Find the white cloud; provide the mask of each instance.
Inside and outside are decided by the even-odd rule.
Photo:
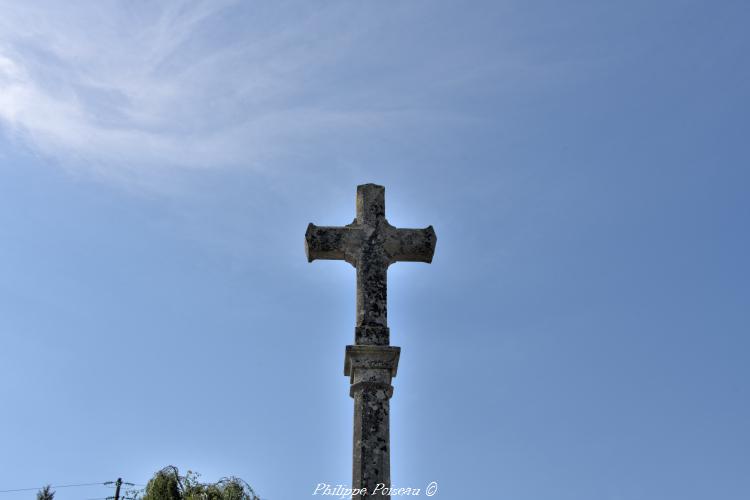
[[[237,2],[225,0],[154,2],[101,0],[94,2],[77,0],[22,2],[0,0],[0,128],[33,146],[44,155],[69,168],[139,184],[150,176],[162,179],[176,170],[239,166],[262,171],[287,163],[278,159],[305,157],[322,146],[338,152],[347,147],[358,154],[375,146],[361,138],[386,135],[396,141],[408,141],[409,135],[459,117],[472,119],[472,105],[482,113],[488,101],[509,90],[525,89],[530,81],[548,81],[545,68],[529,64],[517,53],[497,46],[497,24],[470,10],[435,6],[432,2],[384,5],[352,2]],[[473,27],[455,30],[455,24]],[[503,32],[510,38],[510,25]]]
[[[377,113],[363,109],[342,111],[335,106],[314,100],[315,86],[306,78],[317,71],[316,66],[330,62],[346,44],[346,32],[317,38],[316,33],[326,32],[322,19],[312,14],[295,16],[294,24],[257,23],[254,30],[230,19],[243,11],[224,1],[170,3],[168,9],[137,2],[54,2],[30,5],[10,1],[0,3],[0,120],[5,128],[59,162],[119,178],[166,166],[197,168],[240,165],[254,167],[278,153],[289,138],[332,128],[347,128],[377,121]]]

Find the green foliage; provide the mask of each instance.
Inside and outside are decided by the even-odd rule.
[[[147,485],[141,500],[260,500],[250,486],[241,479],[234,477],[223,478],[215,483],[201,483],[199,480],[200,474],[188,470],[185,476],[180,476],[178,469],[173,466],[169,466],[157,472]]]
[[[47,485],[37,492],[37,500],[53,500],[55,494],[56,493],[52,490],[50,485]]]
[[[143,500],[183,500],[183,496],[181,491],[180,480],[177,469],[173,467],[166,467],[156,473],[152,479],[147,484],[143,498]]]

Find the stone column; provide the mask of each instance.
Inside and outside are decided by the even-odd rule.
[[[359,500],[369,498],[390,499],[390,495],[371,496],[378,484],[383,484],[386,488],[390,488],[390,447],[389,424],[389,401],[394,391],[390,381],[396,375],[400,352],[400,347],[381,345],[348,345],[346,349],[344,374],[350,377],[350,396],[354,399],[353,460],[353,490],[367,489],[367,495],[353,495],[353,500]]]

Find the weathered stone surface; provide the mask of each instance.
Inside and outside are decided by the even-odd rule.
[[[341,227],[328,227],[309,224],[305,236],[305,250],[309,262],[319,259],[344,260],[356,267],[357,285],[356,326],[374,326],[387,327],[387,269],[390,264],[400,261],[432,262],[437,237],[432,226],[422,229],[401,229],[391,226],[385,218],[384,187],[372,184],[365,184],[357,187],[357,217],[352,224]]]
[[[318,259],[346,260],[356,268],[357,286],[355,345],[346,346],[345,373],[351,379],[350,395],[354,399],[353,488],[372,493],[379,483],[390,489],[389,401],[393,393],[392,378],[396,376],[401,348],[389,345],[389,329],[387,325],[387,269],[390,264],[400,261],[432,262],[437,237],[432,226],[422,229],[402,229],[391,226],[385,218],[384,187],[373,184],[365,184],[357,187],[356,211],[357,217],[351,224],[341,227],[328,227],[309,224],[305,236],[305,251],[309,262]],[[369,494],[352,497],[358,499],[369,498]],[[389,499],[390,495],[377,495],[377,498]]]
[[[377,382],[382,382],[390,383],[391,377],[396,377],[400,353],[400,347],[394,346],[354,345],[348,345],[345,352],[344,375],[349,376],[352,384],[363,381],[374,381],[363,378],[361,372],[368,370],[386,370],[389,376],[386,378],[378,379]]]
[[[368,345],[355,345],[346,347],[345,366],[344,374],[351,377],[350,395],[354,400],[353,471],[353,489],[373,492],[379,483],[390,487],[390,476],[389,401],[393,393],[391,378],[396,375],[400,353],[400,347]],[[360,499],[368,498],[369,494],[352,497]],[[377,498],[390,498],[390,495],[378,495]]]
[[[390,467],[389,400],[392,394],[392,386],[373,383],[362,383],[352,386],[352,396],[354,400],[353,471],[353,481],[352,487],[355,491],[368,492],[351,496],[354,500],[376,497],[372,494],[381,483],[390,489]],[[377,498],[386,498],[390,499],[390,495],[377,495]]]
[[[359,326],[355,328],[355,344],[360,345],[389,345],[389,334],[390,332],[388,327],[376,326]]]

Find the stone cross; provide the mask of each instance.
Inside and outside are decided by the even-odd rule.
[[[355,344],[346,347],[344,373],[350,377],[350,395],[354,400],[353,499],[363,499],[372,496],[389,499],[391,495],[382,495],[384,488],[390,488],[389,400],[393,391],[391,380],[396,374],[401,348],[389,345],[389,329],[387,325],[387,269],[390,264],[400,261],[432,262],[437,237],[431,225],[424,229],[405,229],[392,227],[385,218],[384,186],[365,184],[357,187],[356,210],[357,216],[351,224],[341,227],[316,226],[309,223],[305,236],[305,250],[309,262],[318,259],[344,260],[355,266],[357,275]]]

